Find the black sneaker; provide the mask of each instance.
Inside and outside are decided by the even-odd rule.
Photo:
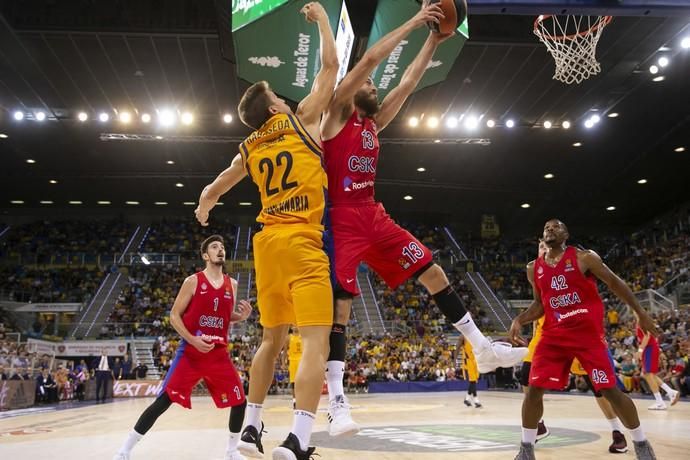
[[[477,402],[475,404],[475,408],[481,408],[483,407],[481,403]]]
[[[464,403],[467,407],[471,407],[472,405],[470,401],[466,399],[465,398]]]
[[[627,442],[625,437],[619,430],[614,430],[612,433],[612,443],[609,447],[609,453],[625,453],[628,451]]]
[[[273,460],[309,460],[313,458],[312,455],[315,451],[315,447],[310,447],[305,451],[301,449],[299,439],[293,433],[289,433],[287,439],[277,448],[273,449],[272,454]]]
[[[264,458],[264,449],[261,440],[264,429],[264,425],[262,421],[262,426],[260,431],[256,429],[256,427],[250,425],[246,426],[242,433],[238,446],[238,450],[245,456],[253,458]]]
[[[550,432],[543,421],[543,420],[538,423],[538,425],[537,434],[535,443],[543,439],[544,439],[550,435]]]

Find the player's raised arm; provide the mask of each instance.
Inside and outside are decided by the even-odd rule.
[[[544,315],[544,308],[541,299],[541,295],[534,281],[534,261],[531,261],[527,266],[526,270],[528,280],[531,285],[533,293],[533,300],[528,309],[517,316],[513,321],[510,329],[509,336],[513,342],[525,345],[525,342],[520,335],[520,331],[523,325],[524,325],[539,319],[540,317]]]
[[[208,226],[208,221],[209,213],[216,204],[221,196],[226,193],[244,178],[247,174],[241,155],[237,153],[229,167],[220,173],[214,181],[203,189],[199,199],[199,204],[195,211],[195,215],[197,219],[202,226]]]
[[[384,99],[382,103],[379,111],[375,116],[378,132],[384,129],[395,117],[407,99],[417,86],[436,50],[439,44],[451,37],[454,34],[441,34],[434,32],[430,32],[428,37],[421,50],[404,73],[398,86],[393,89]]]
[[[297,109],[296,114],[305,125],[318,125],[322,115],[332,97],[339,67],[334,36],[330,26],[326,11],[319,2],[309,2],[302,10],[308,22],[316,22],[319,28],[320,40],[320,53],[321,67],[314,81],[310,94],[301,101]]]
[[[180,335],[183,339],[202,353],[206,353],[213,349],[214,345],[206,342],[191,333],[185,326],[182,319],[182,316],[189,305],[197,287],[197,277],[193,275],[186,278],[181,287],[175,300],[170,313],[170,322],[173,327]]]
[[[352,70],[348,72],[336,89],[335,95],[328,108],[327,117],[336,119],[330,121],[324,119],[325,123],[337,123],[344,119],[349,117],[353,109],[353,98],[355,94],[366,81],[375,68],[384,60],[407,35],[415,29],[424,25],[428,22],[439,22],[444,16],[440,6],[436,4],[429,5],[425,2],[419,12],[412,18],[396,29],[392,31],[382,38],[367,51]]]
[[[652,319],[640,305],[629,286],[607,266],[603,262],[599,255],[595,251],[587,250],[580,254],[584,272],[588,271],[605,283],[612,292],[632,309],[638,318],[640,327],[644,332],[658,335],[658,331]]]

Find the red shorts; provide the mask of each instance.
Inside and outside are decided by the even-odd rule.
[[[394,222],[380,203],[357,207],[337,206],[330,209],[334,249],[334,268],[336,280],[340,287],[349,293],[356,295],[360,293],[356,282],[358,265],[363,261],[380,276],[393,289],[433,261],[432,252],[407,231]]]
[[[184,350],[192,347],[188,343],[182,342],[168,372],[159,395],[166,392],[172,401],[177,403],[186,408],[191,410],[191,399],[192,391],[199,381],[203,379],[217,407],[222,408],[236,406],[242,404],[245,400],[243,385],[239,376],[230,359],[225,347],[221,346],[215,348],[207,354],[202,354],[196,351]]]
[[[586,341],[576,347],[572,346],[564,346],[555,340],[542,337],[537,346],[532,361],[529,377],[529,385],[548,389],[561,390],[568,386],[570,369],[573,359],[577,358],[582,366],[587,372],[596,390],[616,387],[616,378],[615,369],[605,341]]]
[[[642,355],[642,368],[645,374],[650,373],[658,374],[659,368],[659,355],[660,351],[658,346],[648,346],[644,348]]]

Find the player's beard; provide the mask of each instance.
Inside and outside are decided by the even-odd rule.
[[[363,90],[360,90],[355,94],[354,101],[356,107],[364,112],[364,116],[368,118],[373,117],[379,110],[379,106],[377,96]]]

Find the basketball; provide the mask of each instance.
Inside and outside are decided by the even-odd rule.
[[[430,0],[429,4],[439,3],[445,16],[440,23],[431,22],[427,23],[428,27],[435,32],[443,34],[449,34],[456,30],[465,19],[467,14],[467,4],[466,0]]]

